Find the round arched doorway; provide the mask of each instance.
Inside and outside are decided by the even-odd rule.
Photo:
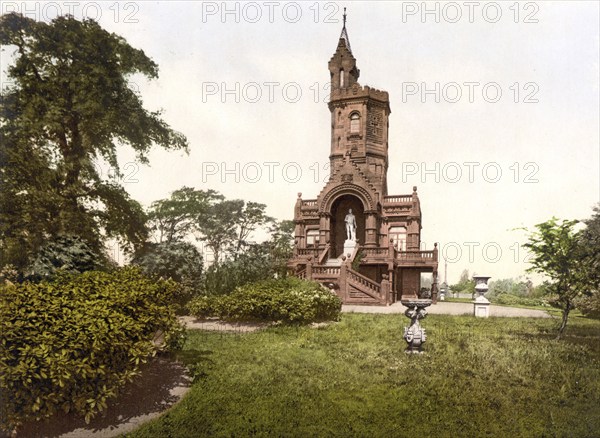
[[[344,243],[347,238],[346,233],[345,218],[351,209],[354,216],[355,216],[357,228],[356,229],[356,237],[359,244],[364,245],[365,239],[365,222],[364,207],[362,202],[357,196],[346,194],[338,197],[332,204],[331,209],[331,242],[334,254],[333,257],[338,257],[342,255],[344,247]]]

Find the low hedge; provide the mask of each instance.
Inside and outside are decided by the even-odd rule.
[[[539,298],[532,298],[522,297],[510,294],[502,293],[490,299],[492,303],[497,304],[512,306],[516,305],[527,306],[550,306],[546,300]]]
[[[290,278],[269,280],[252,283],[236,288],[231,294],[222,296],[206,296],[194,298],[187,306],[191,314],[197,317],[218,317],[225,320],[244,321],[275,321],[284,323],[303,324],[317,321],[334,320],[339,319],[341,308],[341,300],[334,294],[316,282],[310,282],[291,277]]]
[[[170,305],[177,284],[171,281],[150,281],[135,268],[124,268],[111,273],[90,271],[82,274],[61,274],[52,282],[11,284],[0,286],[0,429],[11,431],[27,420],[48,418],[60,410],[81,415],[88,421],[97,413],[105,408],[107,400],[115,396],[121,387],[138,373],[140,365],[159,350],[168,348],[182,341],[183,331]]]

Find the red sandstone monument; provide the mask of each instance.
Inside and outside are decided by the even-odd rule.
[[[316,199],[305,200],[299,193],[294,210],[295,232],[295,253],[287,265],[296,276],[317,281],[333,289],[345,304],[372,304],[387,305],[400,300],[418,298],[421,290],[421,273],[433,273],[433,282],[426,294],[436,301],[438,288],[437,284],[438,256],[437,244],[429,251],[421,250],[421,210],[416,186],[410,195],[388,195],[387,182],[388,160],[388,119],[390,112],[389,97],[387,92],[360,85],[357,81],[360,73],[350,47],[344,16],[344,24],[336,51],[328,64],[331,77],[331,91],[328,105],[331,112],[330,178]]]

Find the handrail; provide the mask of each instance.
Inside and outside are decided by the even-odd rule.
[[[318,257],[318,263],[321,264],[322,264],[324,259],[328,254],[330,250],[331,246],[330,243],[327,243],[323,250]]]
[[[360,284],[365,286],[379,294],[381,290],[380,285],[369,278],[349,268],[348,270],[349,278],[350,279],[359,283]]]
[[[368,248],[366,247],[362,249],[366,256],[387,256],[389,251],[387,247],[381,248],[382,247],[378,247]]]
[[[430,260],[428,259],[434,260],[434,251],[432,250],[427,251],[421,250],[408,250],[404,251],[397,251],[397,258],[400,260],[412,260],[421,259]]]
[[[326,275],[339,276],[341,269],[339,266],[315,266],[312,271],[313,275],[313,276],[318,275]]]
[[[308,255],[313,256],[315,251],[314,248],[297,248],[297,252],[298,256]]]

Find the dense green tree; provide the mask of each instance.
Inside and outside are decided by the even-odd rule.
[[[493,297],[502,294],[508,294],[517,296],[522,297],[529,296],[529,291],[533,286],[529,280],[523,281],[516,279],[511,278],[509,279],[501,279],[490,281],[489,286],[489,290],[486,296]]]
[[[224,200],[211,206],[205,215],[199,216],[196,221],[196,226],[200,235],[199,240],[203,241],[212,252],[214,260],[214,264],[218,265],[226,252],[231,251],[235,244],[238,237],[237,223],[242,213],[244,206],[244,201],[240,200]]]
[[[172,242],[148,243],[136,251],[132,259],[131,263],[140,267],[143,273],[153,278],[174,279],[178,284],[178,292],[174,300],[178,307],[176,311],[181,312],[185,304],[196,294],[200,292],[203,282],[203,272],[204,264],[203,257],[195,246],[189,242],[171,241]]]
[[[131,263],[140,267],[144,274],[159,277],[166,279],[170,278],[178,282],[182,282],[186,281],[198,286],[202,280],[203,266],[203,258],[199,251],[193,244],[186,242],[163,242],[161,243],[148,243],[134,254]]]
[[[295,224],[293,220],[274,221],[269,230],[271,237],[267,244],[269,245],[270,261],[273,271],[280,277],[285,277],[287,274],[287,263],[292,256],[293,252],[294,234]]]
[[[583,264],[582,265],[585,292],[585,296],[581,297],[577,302],[577,306],[586,316],[600,317],[600,205],[597,205],[591,218],[583,221],[587,227],[578,234],[579,242],[581,248]]]
[[[286,264],[292,253],[294,222],[289,220],[273,222],[269,230],[271,235],[270,239],[259,244],[249,244],[237,257],[226,260],[219,264],[214,264],[207,269],[202,290],[203,294],[216,295],[228,294],[238,287],[250,283],[275,277],[282,278],[287,275],[287,268]]]
[[[458,283],[454,285],[450,285],[449,288],[453,293],[457,293],[470,294],[474,297],[475,289],[475,283],[473,279],[469,275],[469,271],[466,269],[462,271],[462,272]]]
[[[36,281],[47,279],[52,279],[58,272],[81,273],[88,271],[102,269],[108,265],[106,258],[95,253],[82,239],[77,236],[59,236],[49,241],[43,245],[37,253],[36,257],[25,272],[26,279]]]
[[[114,237],[127,244],[140,245],[146,240],[145,217],[139,204],[131,200],[119,182],[121,175],[117,159],[118,145],[128,145],[134,149],[140,162],[147,162],[147,153],[154,144],[169,149],[187,149],[187,142],[184,136],[170,129],[157,112],[150,112],[143,108],[141,97],[128,86],[128,78],[134,74],[156,79],[158,67],[142,50],[133,48],[121,37],[103,30],[94,20],[79,21],[70,16],[59,17],[48,23],[36,21],[11,12],[0,18],[0,42],[7,50],[14,48],[14,59],[7,72],[10,86],[2,92],[0,108],[0,138],[2,145],[0,161],[0,219],[1,227],[0,256],[2,264],[13,263],[21,268],[48,238],[65,234],[81,236],[90,247],[99,253],[104,239]],[[97,159],[105,160],[114,177],[109,181],[103,179],[95,165]]]
[[[567,325],[569,313],[574,307],[574,300],[587,291],[585,262],[583,258],[582,248],[575,228],[579,221],[575,220],[565,220],[559,221],[556,217],[535,226],[536,230],[529,233],[528,242],[524,245],[531,253],[529,260],[532,265],[527,271],[545,274],[549,279],[547,288],[548,292],[555,295],[556,299],[551,302],[554,306],[560,308],[562,312],[562,318],[556,339],[561,338]]]

